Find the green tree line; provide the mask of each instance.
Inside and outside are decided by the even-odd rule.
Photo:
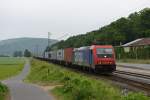
[[[27,49],[26,48],[23,54],[22,51],[15,51],[13,55],[15,57],[24,57],[22,56],[27,57],[31,57],[32,56],[31,52]]]
[[[130,52],[125,52],[123,47],[117,47],[115,48],[116,54],[116,58],[119,59],[129,59],[127,58],[132,59],[150,59],[150,46],[145,46],[145,47],[131,48],[130,47]]]
[[[111,23],[110,24],[96,30],[89,32],[85,34],[74,36],[71,37],[64,41],[64,40],[61,41],[53,45],[52,48],[62,48],[73,47],[77,47],[86,46],[94,44],[109,44],[114,46],[118,46],[118,45],[126,43],[134,40],[138,38],[150,37],[150,8],[146,8],[142,10],[141,11],[130,14],[127,18],[125,17],[123,17]]]

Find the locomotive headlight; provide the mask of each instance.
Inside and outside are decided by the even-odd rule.
[[[100,62],[97,63],[101,64],[101,60]]]

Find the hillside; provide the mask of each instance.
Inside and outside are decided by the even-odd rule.
[[[42,54],[42,53],[45,49],[48,44],[47,39],[45,38],[14,38],[16,39],[12,39],[4,40],[0,41],[0,55],[14,55],[12,54],[16,51],[20,51],[24,52],[25,49],[27,49],[31,51],[31,52],[35,54],[36,52],[36,55],[38,51],[38,54]],[[57,40],[50,40],[50,43],[51,45],[57,42]]]
[[[71,37],[64,41],[61,41],[52,46],[55,47],[60,48],[73,47],[77,47],[90,45],[94,43],[95,44],[110,44],[115,46],[118,45],[126,43],[134,40],[138,38],[149,37],[150,37],[150,8],[146,8],[142,10],[141,11],[130,14],[127,18],[125,17],[123,17],[111,23],[110,24],[96,30],[89,32],[88,33],[83,35],[79,35]]]

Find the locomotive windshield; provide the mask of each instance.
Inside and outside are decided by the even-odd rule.
[[[98,48],[96,49],[97,53],[97,56],[100,58],[112,58],[113,56],[112,57],[113,53],[113,49],[111,48]]]

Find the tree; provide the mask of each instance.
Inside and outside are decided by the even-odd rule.
[[[24,57],[31,57],[31,52],[27,49],[25,49],[24,53]]]
[[[22,57],[23,56],[22,51],[15,51],[13,55],[15,57]]]
[[[57,47],[58,49],[62,48],[73,47],[78,47],[90,45],[94,42],[95,43],[96,41],[96,44],[109,44],[115,46],[120,45],[121,43],[125,44],[126,43],[134,40],[140,38],[146,37],[150,37],[150,8],[146,8],[142,10],[143,11],[133,13],[128,16],[130,17],[126,17],[128,18],[123,17],[115,21],[110,24],[98,29],[87,33],[88,34],[76,35],[78,36],[73,36],[67,39],[68,40],[61,41],[53,45],[52,44],[52,48]]]
[[[144,29],[150,29],[150,8],[147,8],[143,9],[141,12],[140,10],[141,16],[141,25],[142,25]]]

